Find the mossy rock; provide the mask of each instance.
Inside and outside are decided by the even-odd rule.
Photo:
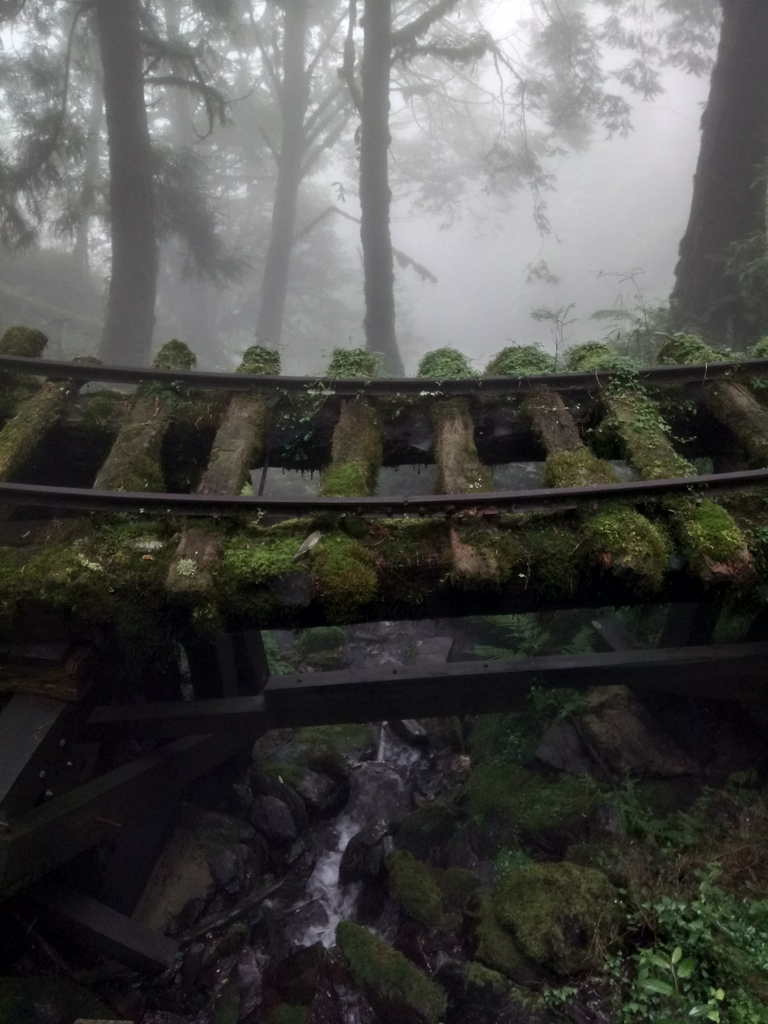
[[[448,1011],[446,1019],[450,1024],[551,1024],[553,1018],[543,999],[514,985],[500,973],[474,961],[467,962],[449,961],[441,966],[437,973],[437,980],[448,992]]]
[[[48,343],[48,337],[41,331],[21,326],[12,326],[7,328],[0,340],[0,355],[14,356],[28,358],[41,358]]]
[[[334,379],[368,379],[381,376],[383,371],[381,355],[362,348],[351,349],[335,348],[332,353],[327,370],[327,376]]]
[[[534,345],[526,346],[511,346],[503,349],[491,359],[485,370],[485,376],[520,376],[537,375],[554,372],[556,366],[554,358],[539,347]]]
[[[51,977],[33,977],[29,978],[0,978],[0,1024],[70,1024],[78,1018],[97,1020],[111,1020],[115,1015],[87,990],[68,981]]]
[[[554,864],[532,864],[508,875],[495,887],[493,892],[494,912],[499,923],[512,934],[523,953],[534,962],[551,970],[559,976],[564,977],[589,968],[597,968],[603,963],[606,951],[615,940],[623,919],[618,892],[602,872],[565,862]]]
[[[323,473],[323,480],[319,497],[358,497],[371,495],[375,487],[377,476],[377,467],[372,467],[368,464],[356,461],[328,467]]]
[[[467,916],[471,923],[471,928],[474,956],[484,964],[514,980],[522,981],[531,975],[532,969],[530,962],[511,933],[502,927],[494,912],[494,895],[490,889],[482,888],[469,900]]]
[[[515,846],[521,835],[547,830],[585,818],[591,811],[594,798],[594,785],[590,780],[568,776],[552,779],[540,773],[518,766],[492,761],[475,767],[462,792],[462,801],[470,823],[485,836],[489,854],[493,854],[505,846]]]
[[[153,364],[156,369],[187,371],[194,369],[197,363],[197,357],[184,342],[174,339],[163,345],[157,354]]]
[[[471,872],[455,868],[445,870],[428,865],[416,859],[408,851],[400,849],[390,854],[386,861],[391,893],[405,912],[416,921],[428,928],[443,931],[456,930],[461,924],[464,907],[469,898],[480,886],[479,878]]]
[[[471,365],[466,357],[460,352],[449,347],[444,347],[427,353],[420,362],[418,369],[418,376],[440,380],[455,379],[459,380],[468,379],[474,376]]]
[[[272,376],[278,376],[281,371],[280,352],[263,346],[257,345],[247,348],[243,354],[241,362],[236,372],[242,374]]]
[[[444,991],[404,956],[367,930],[349,921],[341,921],[336,930],[336,940],[356,982],[370,993],[380,1016],[394,1024],[399,1021],[414,1019],[434,1024],[441,1020],[446,1010],[446,999]]]
[[[307,655],[322,652],[335,651],[347,642],[347,634],[344,628],[333,626],[311,628],[299,631],[295,643],[295,649],[297,654],[303,657]]]
[[[420,861],[438,860],[444,851],[447,844],[455,834],[460,820],[456,812],[443,804],[435,802],[413,811],[399,824],[395,837],[396,848],[407,851]]]
[[[359,541],[342,534],[328,534],[312,551],[312,572],[316,587],[334,616],[340,621],[353,618],[357,610],[373,600],[378,590],[378,578],[371,554]]]
[[[681,513],[681,528],[683,547],[689,558],[695,562],[706,559],[713,563],[726,563],[738,559],[747,549],[746,539],[729,512],[711,500],[705,499],[699,502],[689,499],[683,499],[678,506]]]

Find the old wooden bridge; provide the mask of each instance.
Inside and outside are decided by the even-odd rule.
[[[477,376],[459,354],[443,349],[424,358],[419,378],[381,379],[367,354],[336,352],[323,379],[281,377],[275,352],[248,349],[236,374],[196,372],[192,354],[177,341],[164,346],[152,370],[43,359],[44,336],[15,327],[0,342],[0,902],[30,887],[41,906],[136,963],[169,963],[174,943],[144,934],[129,918],[157,852],[157,841],[177,794],[193,779],[240,752],[269,727],[509,710],[520,707],[531,684],[576,688],[620,683],[667,692],[757,702],[763,699],[768,638],[768,412],[761,400],[768,387],[768,359],[759,348],[752,358],[726,363],[695,337],[669,338],[658,366],[635,371],[603,344],[574,348],[565,373],[536,348],[505,349]],[[658,650],[643,649],[613,619],[598,620],[602,652],[407,669],[270,676],[260,630],[356,622],[646,604],[666,604],[670,610]],[[112,854],[92,894],[38,888],[40,879],[106,839]],[[433,493],[406,497],[376,492],[387,468],[432,465]],[[318,473],[319,493],[299,498],[274,495],[267,482],[284,468]],[[724,603],[753,615],[743,641],[720,646],[709,642]],[[503,491],[491,467],[538,462],[542,477],[532,486]],[[181,700],[181,651],[195,697]]]

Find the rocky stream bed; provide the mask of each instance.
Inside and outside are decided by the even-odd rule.
[[[190,790],[134,917],[181,941],[181,954],[170,971],[147,977],[48,937],[34,919],[5,910],[0,937],[0,1024],[72,1024],[76,1017],[158,1024],[627,1024],[640,1021],[679,1022],[695,1017],[738,1024],[768,1021],[768,811],[765,795],[765,730],[758,713],[729,704],[635,695],[623,686],[581,694],[533,692],[523,715],[405,721],[272,732],[257,742],[250,765],[227,766]],[[443,622],[352,627],[276,639],[275,657],[298,651],[302,670],[467,658],[476,639]]]

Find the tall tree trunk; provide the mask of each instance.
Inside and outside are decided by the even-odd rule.
[[[73,255],[86,274],[89,270],[89,231],[99,170],[99,162],[101,143],[101,131],[104,114],[104,103],[102,83],[98,76],[94,75],[91,94],[91,107],[88,120],[88,138],[80,201],[81,213],[75,231],[75,243],[73,249]]]
[[[278,347],[282,335],[299,191],[302,179],[302,167],[306,149],[304,128],[310,89],[310,82],[305,68],[308,6],[307,0],[288,0],[284,7],[283,76],[279,91],[282,131],[275,198],[272,214],[271,232],[262,284],[260,307],[256,327],[256,338],[261,343]]]
[[[722,0],[723,20],[719,50],[711,82],[709,100],[702,118],[702,138],[689,223],[681,244],[673,294],[682,318],[695,318],[714,338],[727,339],[744,330],[745,323],[735,278],[725,275],[725,258],[729,245],[765,229],[766,185],[759,180],[768,158],[768,4],[765,0]]]
[[[140,366],[149,364],[154,324],[158,261],[151,147],[143,84],[143,62],[140,35],[140,0],[99,0],[95,8],[102,57],[104,94],[109,148],[112,263],[107,312],[102,347],[104,358],[109,362]]]
[[[389,151],[390,73],[392,25],[392,0],[366,0],[364,24],[364,52],[362,68],[361,146],[360,151],[360,198],[362,213],[361,237],[364,267],[366,313],[364,323],[367,349],[383,354],[386,369],[396,375],[404,375],[403,364],[397,344],[395,328],[394,271],[390,226],[391,195],[388,168]]]

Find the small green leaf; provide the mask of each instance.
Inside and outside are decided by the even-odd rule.
[[[647,991],[663,995],[670,996],[674,995],[674,987],[662,979],[648,978],[640,982],[641,986]]]
[[[721,1020],[719,1010],[713,1008],[707,1016],[707,1019],[711,1021],[716,1022],[716,1024],[720,1024]]]
[[[694,961],[690,959],[686,959],[681,962],[677,968],[677,974],[679,978],[684,979],[691,977],[695,969],[695,965]]]
[[[682,948],[678,946],[674,950],[671,957],[671,963],[674,965],[680,962],[682,958]]]
[[[712,994],[720,1004],[725,998],[725,992],[720,988],[716,989],[712,989]]]
[[[656,953],[649,952],[645,955],[645,959],[650,963],[651,963],[655,966],[668,972],[671,970],[668,959]]]

